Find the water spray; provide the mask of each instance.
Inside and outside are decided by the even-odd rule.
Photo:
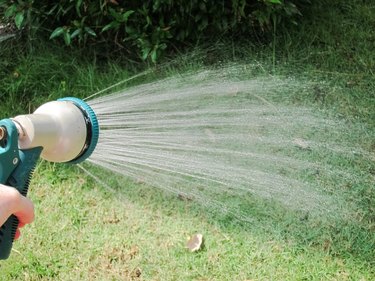
[[[41,105],[33,114],[17,116],[13,118],[0,120],[0,183],[15,187],[23,196],[27,195],[30,180],[39,157],[51,162],[68,163],[76,164],[81,162],[88,158],[95,149],[99,135],[99,127],[96,115],[89,105],[77,98],[67,97]],[[0,259],[6,259],[9,257],[18,225],[18,220],[16,216],[12,215],[4,224],[0,229]]]

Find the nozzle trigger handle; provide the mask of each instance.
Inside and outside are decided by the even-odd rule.
[[[26,150],[19,150],[19,164],[8,179],[6,183],[8,185],[14,187],[24,196],[26,196],[28,191],[30,181],[38,159],[42,150],[41,146],[36,148]],[[6,259],[9,257],[10,253],[12,247],[19,221],[17,217],[12,214],[0,229],[0,259]]]
[[[31,176],[42,150],[41,147],[34,148],[26,150],[18,150],[18,132],[13,122],[9,119],[4,119],[0,121],[0,125],[6,133],[6,136],[0,141],[0,183],[16,188],[22,195],[26,196],[28,189]],[[0,227],[0,259],[6,259],[9,257],[18,225],[18,219],[12,214],[5,223]]]

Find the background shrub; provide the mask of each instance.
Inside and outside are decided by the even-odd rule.
[[[135,51],[143,60],[150,59],[155,62],[166,49],[184,44],[194,43],[207,36],[221,36],[233,33],[237,35],[260,33],[265,33],[273,29],[278,25],[288,23],[297,23],[297,19],[301,15],[300,10],[304,5],[309,4],[309,0],[232,0],[228,1],[206,0],[150,0],[146,1],[94,0],[74,0],[54,1],[42,0],[38,1],[30,0],[22,0],[6,1],[0,0],[0,19],[11,21],[30,39],[42,36],[58,41],[63,40],[66,45],[79,46],[84,46],[88,44],[111,49],[121,48],[131,52]]]

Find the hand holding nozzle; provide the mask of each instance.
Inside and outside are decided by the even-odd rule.
[[[13,214],[18,218],[19,224],[15,235],[15,239],[18,239],[20,235],[20,228],[29,223],[33,222],[34,218],[34,207],[33,203],[29,199],[22,195],[14,188],[4,185],[0,184],[0,225],[3,225],[8,218]],[[1,140],[1,134],[0,137]]]
[[[16,188],[10,186],[4,185],[0,183],[0,227],[8,220],[11,215],[14,215],[18,220],[18,226],[15,234],[14,239],[18,239],[20,235],[20,228],[34,221],[34,206],[30,199],[21,194]],[[0,127],[0,147],[5,147],[6,145],[8,135],[7,131],[4,127]],[[3,234],[0,229],[0,236],[4,235]]]

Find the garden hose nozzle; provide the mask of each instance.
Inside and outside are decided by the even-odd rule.
[[[8,185],[17,189],[22,195],[26,196],[28,189],[31,176],[39,157],[52,162],[78,163],[83,161],[91,155],[95,148],[98,141],[99,133],[99,127],[96,115],[89,105],[80,99],[71,97],[67,97],[54,101],[46,103],[41,106],[32,114],[17,116],[13,118],[0,120],[0,183]],[[0,259],[5,259],[9,257],[15,235],[18,225],[18,220],[13,214],[4,224],[0,229]]]

